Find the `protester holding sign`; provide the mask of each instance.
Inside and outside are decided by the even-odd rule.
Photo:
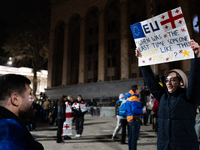
[[[199,150],[199,145],[197,140],[197,136],[194,129],[197,104],[200,99],[200,66],[200,46],[194,40],[190,40],[191,47],[195,54],[197,58],[192,59],[190,71],[189,81],[188,83],[187,77],[183,71],[176,69],[171,70],[167,76],[166,81],[164,88],[159,85],[152,71],[150,66],[146,66],[140,67],[145,81],[150,91],[159,102],[159,110],[158,127],[158,131],[157,150],[173,150],[178,149],[183,150]],[[136,48],[136,57],[138,57],[140,52]]]

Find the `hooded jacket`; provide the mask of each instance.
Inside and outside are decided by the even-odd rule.
[[[189,81],[188,88],[178,88],[174,93],[169,93],[166,88],[162,88],[158,83],[150,67],[151,66],[146,66],[140,68],[143,74],[144,79],[150,91],[159,102],[159,109],[158,128],[158,132],[157,149],[160,150],[199,150],[199,145],[197,140],[197,136],[194,129],[197,103],[200,99],[200,66],[200,58],[196,58],[192,60],[190,71]]]
[[[139,99],[139,95],[135,94],[131,89],[127,95],[126,107],[127,115],[127,122],[129,122],[133,120],[134,116],[135,115],[139,115],[143,114],[143,112],[141,108],[141,104]]]

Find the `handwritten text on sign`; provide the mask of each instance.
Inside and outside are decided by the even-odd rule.
[[[190,47],[189,41],[190,39],[182,12],[181,8],[179,7],[177,8],[169,11],[152,18],[132,25],[130,27],[137,47],[140,52],[140,56],[138,60],[139,62],[139,66],[142,66],[162,63],[175,61],[189,59],[194,58],[194,54]]]

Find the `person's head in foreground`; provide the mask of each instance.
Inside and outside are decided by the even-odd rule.
[[[35,99],[35,97],[32,93],[32,90],[30,86],[29,86],[31,82],[30,81],[29,79],[23,76],[14,74],[8,74],[0,76],[0,106],[1,106],[9,110],[15,114],[17,116],[22,119],[27,118],[31,118],[34,116],[35,112],[33,109],[33,105],[32,105]]]

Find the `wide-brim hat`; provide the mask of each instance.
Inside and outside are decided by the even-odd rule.
[[[169,71],[169,73],[174,72],[178,74],[178,76],[179,74],[182,79],[183,83],[184,84],[180,86],[183,88],[187,88],[188,86],[188,79],[186,75],[182,70],[178,69],[173,69]]]

